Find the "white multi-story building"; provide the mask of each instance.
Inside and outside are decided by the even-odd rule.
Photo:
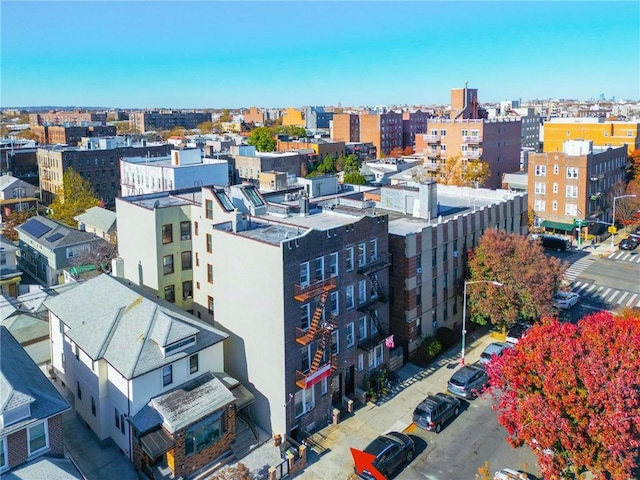
[[[123,158],[120,163],[122,196],[137,195],[174,190],[206,185],[229,185],[229,166],[227,161],[223,160],[203,157],[200,148],[188,148],[190,149],[172,150],[169,156],[157,157],[133,157]]]

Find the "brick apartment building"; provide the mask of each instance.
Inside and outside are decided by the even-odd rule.
[[[29,123],[31,127],[41,125],[60,125],[64,124],[75,125],[81,125],[84,123],[96,123],[100,125],[106,125],[107,119],[107,113],[103,112],[60,111],[54,111],[46,113],[34,113],[29,115]]]
[[[431,116],[428,112],[417,111],[413,112],[402,112],[403,136],[402,144],[404,148],[408,147],[415,148],[415,138],[417,134],[424,134],[427,130],[427,122]]]
[[[611,188],[624,180],[627,163],[627,146],[611,147],[594,146],[594,141],[578,140],[566,140],[563,145],[563,150],[558,152],[534,153],[529,154],[528,181],[529,203],[536,217],[536,224],[546,228],[567,232],[573,232],[575,219],[598,220],[611,223]]]
[[[31,127],[31,131],[36,134],[40,145],[45,145],[49,144],[53,145],[58,144],[72,147],[77,145],[84,137],[94,137],[115,136],[117,132],[116,126],[97,125],[84,126],[42,125]]]
[[[403,115],[395,112],[388,112],[386,113],[334,114],[333,119],[331,135],[334,141],[355,142],[371,142],[375,147],[379,155],[387,155],[395,148],[403,148]]]
[[[213,120],[210,113],[191,111],[146,111],[144,112],[134,112],[130,113],[129,118],[130,127],[135,130],[141,133],[151,130],[171,130],[177,127],[182,127],[189,130],[197,128],[198,124]]]
[[[63,175],[67,168],[71,167],[89,182],[97,195],[107,206],[114,205],[115,198],[120,195],[120,157],[161,156],[169,155],[172,145],[168,144],[132,144],[121,137],[84,138],[78,147],[60,147],[56,146],[39,148],[37,154],[42,203],[47,206],[52,202],[58,189],[62,187],[63,181]]]

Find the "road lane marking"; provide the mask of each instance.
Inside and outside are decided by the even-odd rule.
[[[608,300],[608,302],[612,302],[615,297],[621,292],[617,290],[614,290],[612,294]]]
[[[623,294],[617,301],[618,304],[622,304],[622,303],[627,296],[628,296],[629,292],[624,292]]]

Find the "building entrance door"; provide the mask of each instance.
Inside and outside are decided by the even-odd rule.
[[[345,380],[345,396],[349,396],[355,393],[355,366],[352,365],[346,369]]]

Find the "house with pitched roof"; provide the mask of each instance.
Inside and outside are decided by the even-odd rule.
[[[31,479],[54,478],[62,480],[82,478],[71,462],[64,457],[62,413],[70,409],[70,406],[6,328],[3,325],[0,329],[0,473],[2,477],[17,478],[27,480]]]
[[[82,283],[72,290],[45,301],[49,314],[53,372],[58,379],[73,394],[75,410],[101,441],[115,443],[134,464],[137,470],[152,478],[154,466],[161,464],[176,478],[192,476],[210,463],[227,456],[236,433],[236,419],[250,417],[244,412],[253,401],[253,396],[239,383],[224,373],[223,342],[228,335],[125,280],[103,274]]]
[[[18,267],[32,276],[43,285],[48,286],[64,283],[64,271],[82,263],[81,259],[87,257],[91,251],[104,248],[106,241],[95,234],[75,229],[43,216],[34,216],[15,228],[18,233],[18,244],[20,251],[18,262]]]
[[[93,233],[102,238],[112,243],[116,243],[117,237],[116,212],[100,207],[96,206],[89,209],[85,212],[73,218],[78,222],[78,229],[82,231]]]

